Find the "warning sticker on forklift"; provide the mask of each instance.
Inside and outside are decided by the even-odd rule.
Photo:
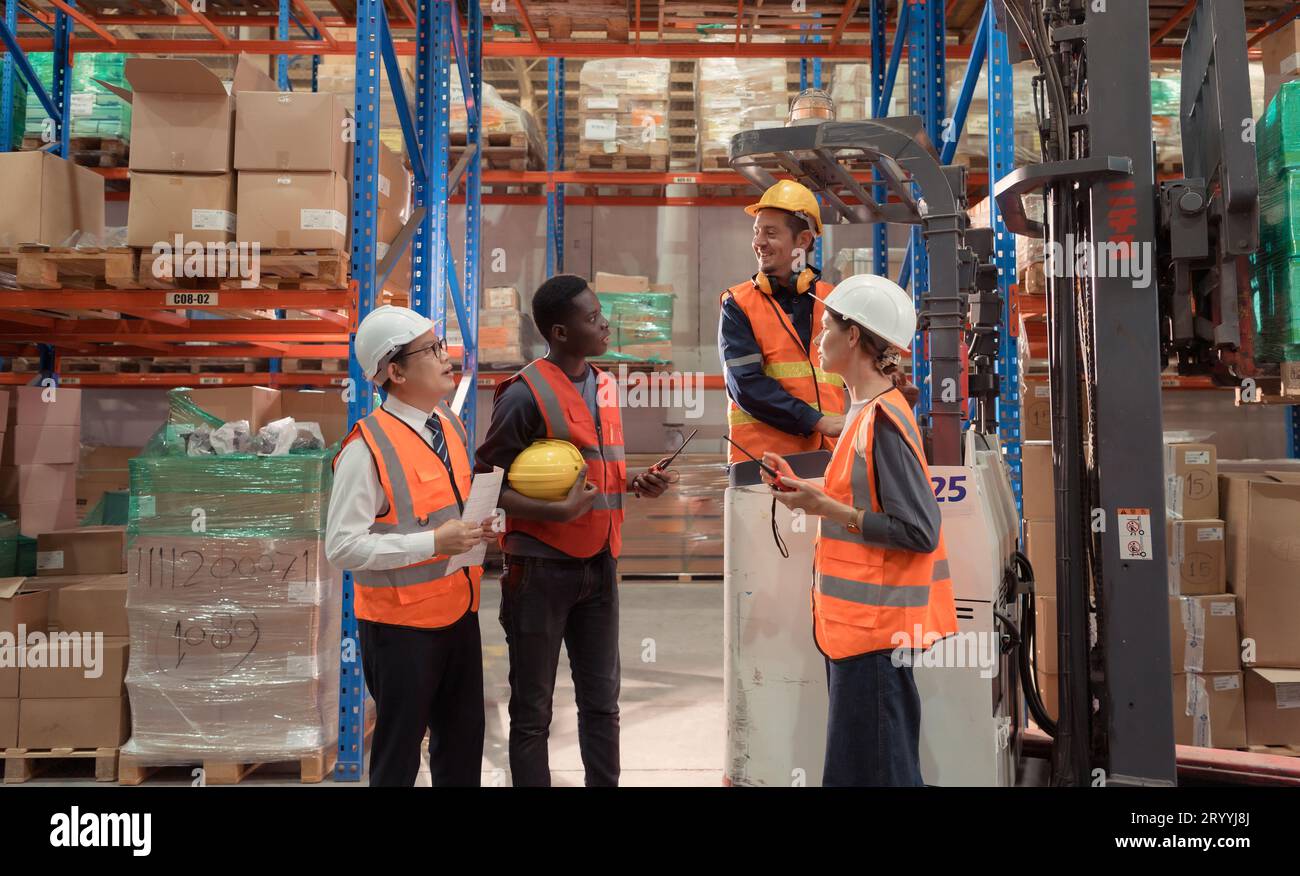
[[[1153,552],[1150,512],[1150,508],[1122,508],[1117,511],[1117,529],[1120,542],[1120,556],[1122,560],[1152,560]]]

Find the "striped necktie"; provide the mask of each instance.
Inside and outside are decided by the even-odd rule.
[[[435,413],[427,419],[426,424],[432,434],[431,447],[450,471],[452,467],[440,419]]]

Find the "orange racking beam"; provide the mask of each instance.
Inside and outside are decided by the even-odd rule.
[[[59,379],[63,385],[90,387],[155,388],[193,387],[197,385],[260,386],[341,386],[347,377],[345,373],[279,373],[107,373],[90,373],[60,374]],[[26,385],[35,375],[31,373],[1,373],[0,385]]]
[[[110,43],[115,45],[118,38],[111,34],[92,18],[82,11],[68,5],[62,0],[49,0],[53,5],[93,32]]]
[[[1267,25],[1254,33],[1247,42],[1248,47],[1253,47],[1264,38],[1285,26],[1298,16],[1300,16],[1300,2],[1297,2]]]
[[[132,309],[183,309],[204,310],[205,306],[188,304],[167,304],[167,296],[179,293],[197,293],[217,296],[218,303],[207,308],[260,310],[269,309],[342,309],[352,306],[352,295],[346,290],[323,291],[309,290],[237,290],[190,289],[180,287],[166,290],[57,290],[58,308],[119,310]],[[14,318],[12,310],[48,308],[52,306],[50,291],[12,290],[0,297],[0,320]]]
[[[305,0],[292,0],[292,5],[298,9],[303,19],[318,31],[322,39],[332,47],[338,46],[338,41],[310,8]],[[406,11],[409,15],[409,7]]]
[[[1158,29],[1156,33],[1152,36],[1150,45],[1154,47],[1159,45],[1179,23],[1189,16],[1196,6],[1198,0],[1190,0],[1181,9],[1174,13],[1168,21]]]
[[[540,43],[539,39],[522,0],[514,0],[514,5],[523,24],[528,35],[529,40],[534,48],[540,47]]]
[[[832,46],[838,46],[848,24],[850,19],[856,12],[860,4],[860,0],[846,0],[845,5],[835,26],[830,42]]]

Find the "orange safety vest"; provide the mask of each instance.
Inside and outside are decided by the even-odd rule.
[[[597,486],[598,492],[591,511],[577,518],[563,523],[507,517],[506,532],[523,532],[572,557],[583,558],[594,556],[608,544],[612,556],[618,558],[621,548],[621,527],[624,516],[623,501],[627,482],[623,431],[619,406],[617,380],[596,367],[598,423],[593,420],[588,405],[569,377],[557,366],[545,359],[537,359],[497,387],[497,397],[512,382],[521,378],[532,392],[545,423],[546,437],[568,441],[577,447],[588,467],[586,479]]]
[[[836,522],[821,517],[814,552],[814,583],[812,595],[815,640],[820,650],[833,661],[901,647],[920,651],[958,629],[948,562],[942,533],[935,552],[925,553],[874,546]],[[825,477],[825,492],[838,501],[880,513],[873,455],[875,417],[882,415],[893,421],[920,463],[928,484],[929,474],[916,422],[903,394],[893,388],[867,403],[837,444]]]
[[[439,417],[452,467],[451,473],[421,435],[398,417],[380,407],[356,423],[341,445],[363,439],[372,454],[388,506],[369,529],[373,533],[414,533],[432,530],[450,520],[459,518],[471,485],[472,471],[464,425],[444,404],[435,411]],[[353,571],[355,617],[378,623],[433,629],[448,627],[479,607],[482,566],[464,567],[447,574],[449,555],[439,554],[416,563],[394,569]]]
[[[764,374],[777,380],[786,392],[826,414],[843,414],[846,410],[844,383],[840,376],[822,371],[816,364],[824,305],[821,300],[833,290],[831,284],[820,281],[807,294],[815,294],[812,317],[811,349],[806,349],[789,318],[770,293],[762,291],[752,279],[727,289],[719,300],[733,299],[747,316],[761,352],[724,363],[727,368],[761,361]],[[729,396],[728,423],[731,438],[759,459],[766,450],[782,455],[814,451],[835,446],[833,439],[815,432],[805,438],[765,424],[745,411]],[[729,443],[728,460],[733,463],[744,461],[746,457]]]

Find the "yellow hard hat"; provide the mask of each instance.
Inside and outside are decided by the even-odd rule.
[[[530,498],[554,501],[562,500],[573,486],[584,463],[581,453],[574,445],[566,441],[555,439],[539,439],[519,453],[509,469],[508,478],[510,486],[519,493]]]
[[[765,191],[759,202],[745,208],[746,213],[755,217],[760,210],[769,208],[778,209],[795,214],[808,222],[817,236],[822,235],[822,225],[819,205],[816,197],[807,187],[792,180],[780,180]]]

